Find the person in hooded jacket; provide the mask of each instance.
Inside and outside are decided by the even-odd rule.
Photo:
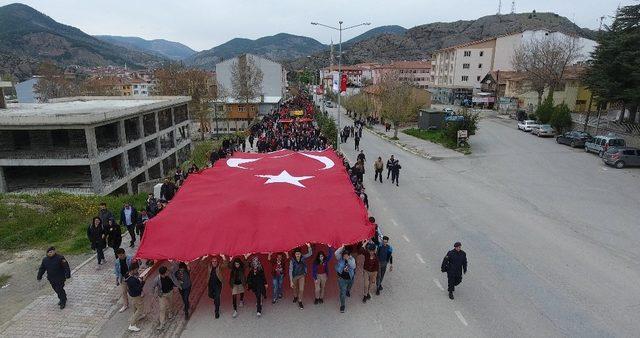
[[[91,244],[91,248],[96,251],[97,255],[98,264],[100,266],[105,259],[103,250],[104,250],[106,246],[105,233],[100,217],[94,217],[91,223],[87,229],[87,236]]]
[[[254,256],[251,261],[250,270],[247,276],[247,285],[249,290],[253,291],[256,297],[256,314],[259,318],[262,313],[262,303],[266,295],[267,281],[265,275],[264,270],[261,264],[258,256]]]

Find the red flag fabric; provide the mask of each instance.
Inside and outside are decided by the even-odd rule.
[[[346,92],[347,86],[347,74],[342,74],[341,77],[342,75],[341,79],[340,92]]]
[[[143,238],[136,257],[150,259],[167,259],[190,261],[203,256],[223,254],[231,256],[249,253],[262,253],[286,251],[307,243],[320,243],[330,245],[335,248],[371,237],[375,228],[369,223],[366,209],[362,201],[354,192],[352,184],[340,159],[333,150],[299,152],[281,150],[270,153],[237,153],[231,158],[219,160],[213,167],[190,175],[176,195],[161,213],[147,222]]]

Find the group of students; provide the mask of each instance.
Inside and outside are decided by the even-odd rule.
[[[327,138],[323,135],[318,127],[313,125],[312,121],[300,122],[295,120],[284,122],[279,113],[275,112],[265,116],[257,123],[252,126],[248,140],[253,149],[253,141],[256,140],[256,145],[257,151],[261,153],[274,151],[282,149],[288,149],[296,151],[309,150],[322,150],[326,148],[328,143]]]

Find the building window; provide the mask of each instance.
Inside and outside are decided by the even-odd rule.
[[[480,58],[481,57],[484,55],[484,51],[480,51],[479,54]]]
[[[479,82],[481,80],[481,76],[477,76],[477,81]]]
[[[243,106],[238,106],[238,112],[243,112],[245,111],[245,107]]]
[[[464,51],[464,57],[470,57],[471,55],[471,51]]]
[[[480,63],[479,65],[478,63],[478,68],[481,69],[482,67],[482,63]]]
[[[466,82],[468,81],[468,76],[464,75],[461,77],[461,81]]]
[[[463,65],[463,69],[468,69],[470,68],[470,64],[468,63],[464,63]]]

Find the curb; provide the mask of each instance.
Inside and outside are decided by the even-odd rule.
[[[424,153],[409,147],[402,143],[397,140],[393,140],[385,134],[376,130],[366,125],[366,129],[370,132],[376,135],[380,138],[387,141],[408,152],[417,156],[422,157],[429,160],[439,160],[440,158],[435,157],[427,153]]]

